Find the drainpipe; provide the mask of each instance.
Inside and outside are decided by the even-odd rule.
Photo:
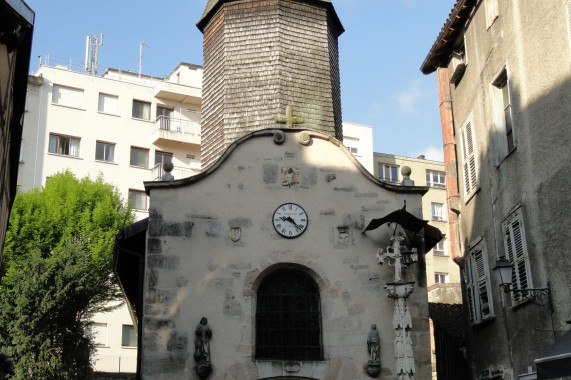
[[[443,143],[445,171],[446,175],[446,192],[448,208],[449,231],[448,238],[450,245],[452,258],[456,263],[461,257],[460,236],[458,226],[458,219],[460,212],[460,200],[458,182],[458,173],[456,156],[456,146],[454,138],[455,134],[450,86],[449,73],[448,68],[437,68],[437,81]]]

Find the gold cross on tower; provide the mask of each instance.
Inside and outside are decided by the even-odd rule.
[[[286,127],[290,128],[297,124],[301,124],[304,123],[304,118],[300,117],[293,117],[292,112],[291,106],[287,105],[289,106],[286,106],[286,113],[285,117],[278,117],[275,119],[276,123],[282,124],[286,124]]]

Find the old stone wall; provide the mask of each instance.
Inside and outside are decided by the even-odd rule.
[[[213,369],[211,379],[261,379],[279,376],[297,376],[315,379],[366,379],[367,337],[371,324],[377,324],[381,339],[382,379],[396,379],[394,357],[393,300],[387,297],[384,284],[394,281],[394,267],[379,266],[375,258],[377,247],[386,248],[394,228],[384,227],[361,234],[366,222],[401,208],[406,199],[408,212],[421,216],[421,190],[395,191],[384,188],[361,167],[339,142],[331,141],[319,133],[308,139],[299,132],[286,133],[284,144],[274,144],[273,134],[261,132],[235,145],[215,170],[198,180],[183,180],[169,184],[147,185],[151,195],[145,281],[145,312],[143,320],[143,378],[162,379],[182,378],[197,379],[194,369],[194,330],[202,316],[206,317],[213,332],[210,346]],[[311,276],[318,285],[321,305],[323,361],[293,362],[255,360],[255,328],[256,290],[263,278],[277,268],[283,267],[300,269]],[[406,279],[415,282],[416,289],[408,299],[413,325],[412,336],[418,379],[431,377],[426,279],[423,260],[407,269]],[[273,229],[272,216],[275,209],[284,202],[295,202],[307,211],[309,222],[306,231],[296,239],[284,239]],[[282,172],[293,167],[299,175],[288,183]]]

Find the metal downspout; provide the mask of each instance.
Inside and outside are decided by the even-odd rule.
[[[448,68],[437,68],[437,81],[442,132],[446,181],[446,192],[448,208],[449,231],[448,238],[450,245],[452,259],[456,262],[462,257],[461,251],[460,236],[458,226],[458,219],[460,212],[460,200],[458,182],[458,176],[456,146],[454,139],[455,134],[449,76]]]

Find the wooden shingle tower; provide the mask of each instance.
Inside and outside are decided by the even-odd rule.
[[[281,126],[275,119],[284,115],[284,124],[289,118],[288,126],[317,130],[342,140],[342,128],[339,67],[337,38],[344,31],[330,0],[209,0],[197,26],[204,35],[204,64],[202,118],[202,156],[203,168],[210,166],[234,140],[251,131]]]

